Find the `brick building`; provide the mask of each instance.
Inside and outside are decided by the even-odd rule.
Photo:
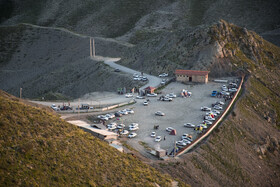
[[[209,71],[205,71],[189,70],[178,70],[180,69],[176,70],[175,69],[176,81],[183,82],[194,82],[207,83],[208,81],[208,77]]]

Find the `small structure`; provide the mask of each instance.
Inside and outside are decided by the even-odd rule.
[[[176,81],[183,82],[194,82],[207,83],[208,81],[208,77],[209,71],[205,71],[189,70],[178,70],[180,69],[176,70],[175,69]]]
[[[70,123],[79,127],[85,131],[90,133],[95,136],[101,139],[102,140],[116,140],[118,136],[116,133],[107,131],[107,130],[98,129],[91,127],[91,125],[83,121],[79,120],[74,120],[72,121],[67,121]]]
[[[149,86],[145,88],[145,93],[148,94],[146,93],[150,94],[154,93],[154,92],[156,88]]]
[[[156,156],[159,158],[165,157],[166,155],[166,150],[162,149],[157,149],[156,152]]]

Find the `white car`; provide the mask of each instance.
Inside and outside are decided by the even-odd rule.
[[[208,125],[212,125],[212,121],[206,120],[205,120],[201,123],[205,124],[206,123]]]
[[[224,108],[221,106],[217,105],[216,104],[213,108],[217,110],[222,110]]]
[[[174,128],[170,127],[167,127],[166,130],[167,132],[171,132]]]
[[[148,97],[156,97],[158,95],[155,93],[151,93],[153,94],[147,94]]]
[[[207,125],[201,124],[200,124],[195,127],[199,128],[202,127],[203,129],[207,129]]]
[[[144,106],[148,106],[149,103],[146,101],[144,102],[143,103]]]
[[[215,121],[215,118],[213,118],[210,116],[205,116],[204,119],[205,120]]]
[[[157,136],[155,139],[156,142],[160,142],[161,140],[161,136]]]
[[[223,91],[220,93],[223,95],[228,95],[229,97],[230,93],[229,92]]]
[[[228,84],[233,87],[237,87],[237,84],[232,82]]]
[[[129,114],[134,114],[134,111],[131,109],[125,109],[128,113]]]
[[[127,98],[130,98],[134,96],[130,93],[128,93],[124,96]]]
[[[124,130],[120,132],[121,135],[125,135],[129,133],[129,131],[128,130]]]
[[[118,129],[122,129],[126,126],[124,124],[120,124],[118,125],[117,126]]]
[[[168,77],[168,74],[167,73],[163,73],[158,76],[160,77]]]
[[[165,113],[161,112],[162,111],[159,111],[155,112],[155,115],[161,116],[165,116]]]
[[[51,108],[55,111],[59,111],[60,109],[58,107],[57,108],[55,104],[52,104]]]
[[[111,114],[106,114],[105,117],[109,118],[107,119],[112,119],[113,118]]]
[[[136,99],[144,99],[144,97],[142,96],[136,96]]]
[[[185,122],[184,127],[193,128],[196,126],[191,123],[186,123]]]
[[[217,101],[216,104],[220,105],[224,105],[225,103],[221,101]]]
[[[138,81],[142,79],[138,77],[134,77],[133,80]]]
[[[122,110],[118,112],[121,113],[123,115],[127,115],[129,113],[125,110]]]
[[[152,132],[151,135],[151,137],[155,137],[156,136],[156,132]]]
[[[176,98],[177,97],[176,94],[172,93],[165,95],[170,98]]]
[[[191,144],[191,141],[190,141],[186,139],[185,139],[180,140],[186,144],[186,145]]]
[[[137,123],[133,123],[129,125],[129,129],[131,127],[138,127],[140,125]]]
[[[134,133],[130,133],[128,136],[128,138],[132,138],[137,136],[137,134],[133,132]]]
[[[228,89],[226,85],[223,85],[222,88],[223,91],[228,91]]]
[[[109,118],[105,116],[102,115],[98,117],[99,119],[107,121],[109,120]]]
[[[138,77],[139,76],[136,72],[135,74],[134,72],[133,77]]]
[[[182,141],[176,141],[176,145],[181,146],[186,146],[187,145],[184,141],[180,140]]]
[[[110,126],[117,126],[117,123],[114,122],[109,124],[108,123],[107,127]]]
[[[202,109],[200,110],[205,111],[211,111],[211,108],[204,106],[200,108]]]
[[[114,126],[108,126],[108,129],[110,130],[114,130],[118,127]]]
[[[214,110],[210,111],[219,115],[220,113],[220,111],[216,110]]]
[[[191,142],[193,141],[192,138],[193,137],[188,134],[183,134],[181,138],[183,139],[181,140],[185,139]]]
[[[129,131],[134,131],[139,129],[139,127],[137,126],[133,127],[129,127]]]
[[[235,88],[231,88],[227,91],[232,92],[237,92],[237,89]]]

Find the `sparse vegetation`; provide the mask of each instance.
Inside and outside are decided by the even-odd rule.
[[[1,92],[0,97],[0,125],[1,129],[0,138],[1,145],[0,150],[1,157],[0,162],[0,178],[1,184],[5,186],[22,185],[37,185],[56,186],[61,185],[120,186],[142,185],[149,186],[154,186],[155,183],[164,186],[170,186],[172,179],[168,176],[160,173],[129,155],[121,153],[100,140],[74,126],[67,123],[52,114],[42,110],[22,104],[15,99],[7,98],[7,94]]]

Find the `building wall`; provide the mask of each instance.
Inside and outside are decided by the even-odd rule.
[[[192,82],[198,82],[207,83],[208,81],[208,75],[204,76],[196,76],[195,75],[191,76],[192,78]],[[189,82],[189,76],[185,75],[176,75],[176,81],[183,82]]]

